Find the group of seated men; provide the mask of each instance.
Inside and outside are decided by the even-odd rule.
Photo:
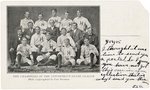
[[[61,66],[68,66],[68,65],[73,67],[76,65],[89,65],[91,69],[92,68],[93,68],[97,61],[97,57],[99,56],[98,38],[94,33],[93,35],[93,30],[87,18],[83,17],[81,11],[77,9],[77,17],[73,20],[69,19],[69,12],[66,11],[64,14],[64,18],[63,19],[58,16],[57,15],[57,11],[56,9],[52,9],[52,17],[46,22],[43,18],[43,14],[39,14],[38,16],[38,20],[34,23],[32,19],[30,19],[30,14],[29,12],[25,12],[24,16],[26,17],[20,21],[20,26],[17,30],[17,38],[14,39],[10,44],[9,54],[11,61],[11,66],[13,66],[19,68],[24,64],[27,64],[32,66],[34,65],[38,66],[55,64],[56,68],[61,68]]]

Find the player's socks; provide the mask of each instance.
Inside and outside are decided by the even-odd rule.
[[[93,68],[94,67],[93,63],[94,59],[94,54],[92,52],[90,55],[91,62],[90,64],[90,68]]]
[[[57,68],[61,68],[61,66],[62,56],[60,55],[58,55],[57,58],[58,63]]]
[[[37,52],[32,52],[34,63],[34,65],[38,65],[36,64],[38,63],[36,59],[38,54]]]
[[[18,62],[17,67],[18,68],[20,68],[21,61],[22,55],[20,54],[18,54],[17,57]]]

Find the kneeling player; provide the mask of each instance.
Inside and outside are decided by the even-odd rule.
[[[16,64],[19,69],[21,65],[21,64],[25,64],[26,63],[30,65],[34,64],[33,63],[33,57],[31,53],[31,48],[27,43],[27,38],[23,37],[21,42],[22,43],[18,45],[17,50]]]
[[[60,65],[69,66],[67,65],[75,66],[75,58],[74,60],[75,56],[75,52],[73,48],[72,46],[71,48],[70,41],[67,37],[64,41],[64,45],[65,44],[63,48],[62,46],[62,48],[58,55],[58,64],[57,68],[60,68],[62,66]]]
[[[49,32],[47,32],[46,35],[46,39],[42,44],[41,43],[42,47],[41,51],[42,55],[40,55],[37,57],[38,65],[46,65],[50,63],[48,62],[52,62],[50,61],[55,62],[56,60],[56,54],[57,54],[55,50],[57,45],[56,42],[51,39],[51,36]]]
[[[80,66],[81,64],[90,65],[90,68],[93,68],[94,65],[97,61],[96,55],[97,57],[99,55],[98,51],[95,46],[89,43],[89,39],[87,38],[85,38],[84,41],[84,45],[81,46],[81,52],[80,59],[77,60],[77,62]]]

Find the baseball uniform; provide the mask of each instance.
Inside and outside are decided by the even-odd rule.
[[[62,63],[63,65],[69,61],[69,63],[70,61],[72,65],[75,65],[75,61],[74,56],[75,58],[75,53],[74,49],[70,46],[66,46],[68,47],[64,46],[62,49],[62,50],[59,54],[63,55],[62,56]]]
[[[57,45],[60,50],[61,48],[61,47],[65,46],[64,40],[68,38],[70,41],[71,46],[74,47],[75,47],[75,43],[71,36],[67,35],[63,36],[65,35],[60,35],[57,39]]]
[[[53,20],[54,21],[54,25],[59,28],[60,27],[61,17],[57,16],[55,17],[53,17],[49,18],[48,23],[48,27],[50,27],[50,23],[49,25],[50,20]]]
[[[20,24],[21,28],[22,26],[22,30],[24,33],[24,30],[28,28],[28,22],[32,22],[34,24],[33,20],[31,19],[23,18],[25,19],[21,19]]]
[[[31,46],[31,50],[34,52],[38,52],[38,50],[37,46],[40,45],[42,45],[40,44],[46,40],[46,36],[43,34],[39,34],[35,33],[31,38],[30,44]]]
[[[38,26],[42,29],[40,30],[45,30],[47,27],[47,22],[44,20],[37,20],[34,25],[34,27]]]
[[[83,31],[88,31],[86,30],[91,29],[91,25],[87,18],[86,18],[82,16],[80,17],[73,18],[75,19],[73,21],[77,23],[79,29]]]
[[[86,65],[91,63],[90,54],[93,53],[94,55],[93,65],[94,64],[95,64],[97,60],[96,56],[100,55],[99,54],[98,51],[94,45],[90,44],[88,45],[90,46],[82,45],[81,48],[81,52],[80,59],[77,60],[77,62],[80,66],[81,62],[84,62]]]
[[[30,57],[31,53],[31,47],[27,44],[28,45],[19,44],[17,48],[17,55],[20,54],[21,54],[22,58],[21,59],[21,63],[29,63],[27,64],[32,65],[32,61],[29,59],[28,58]],[[16,57],[16,61],[18,64],[18,59]]]
[[[66,28],[67,32],[71,30],[71,25],[73,21],[70,19],[66,19],[65,18],[61,21],[60,28],[61,31],[61,28]]]
[[[45,52],[46,53],[37,57],[37,61],[39,62],[46,59],[52,60],[50,59],[55,60],[56,60],[56,55],[54,54],[49,53],[53,51],[56,49],[57,45],[57,43],[51,39],[50,40],[46,40],[40,45],[42,45],[42,49],[41,52]]]

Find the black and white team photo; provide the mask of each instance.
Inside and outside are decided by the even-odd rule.
[[[100,6],[7,6],[7,45],[8,49],[7,58],[8,73],[36,73],[34,72],[41,73],[74,73],[81,72],[79,73],[90,72],[100,72],[100,17],[99,12],[100,14]]]

